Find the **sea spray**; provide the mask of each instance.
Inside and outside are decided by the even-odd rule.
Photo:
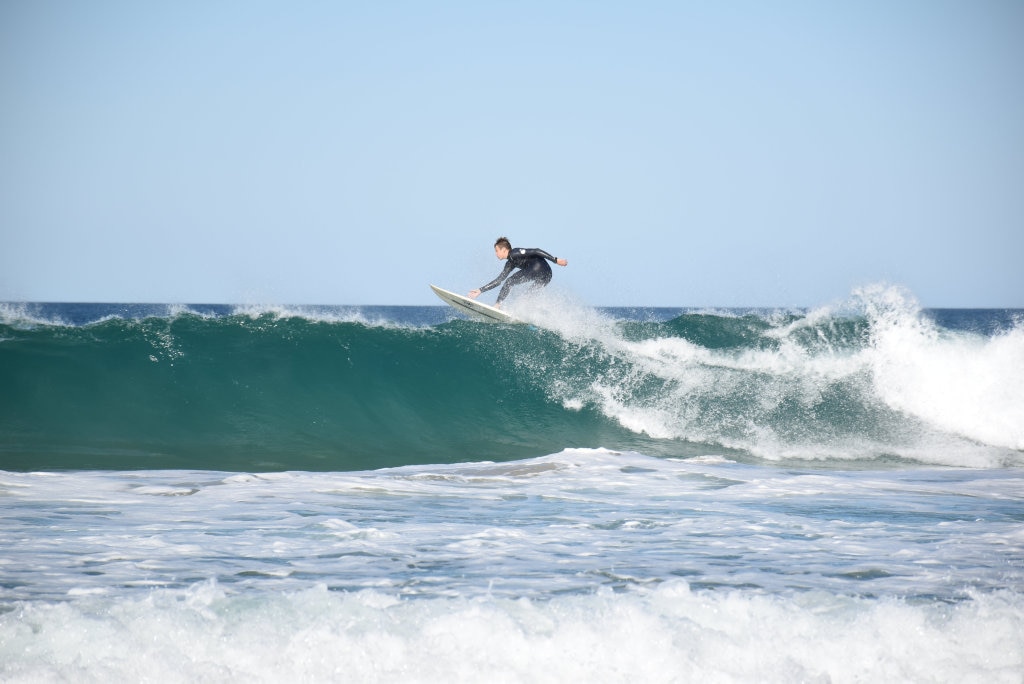
[[[894,287],[887,290],[868,290],[860,293],[871,324],[869,360],[875,387],[887,405],[921,419],[936,429],[981,443],[1024,451],[1024,326],[1019,325],[992,335],[944,330],[923,314],[911,295]]]

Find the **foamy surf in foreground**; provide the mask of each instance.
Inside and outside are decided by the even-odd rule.
[[[916,604],[896,599],[870,600],[815,594],[791,599],[745,593],[693,593],[682,579],[659,586],[624,595],[608,592],[540,601],[527,599],[442,599],[403,602],[371,590],[350,594],[333,593],[321,585],[291,593],[256,597],[227,595],[216,583],[201,583],[184,590],[157,590],[144,598],[113,601],[91,598],[64,604],[28,605],[0,617],[0,671],[7,682],[72,681],[80,682],[155,681],[536,682],[862,682],[866,681],[1019,683],[1024,665],[1024,606],[1018,594],[986,595],[963,604]]]
[[[950,681],[1019,682],[1024,660],[1024,478],[1019,469],[927,468],[853,471],[775,468],[736,463],[718,456],[669,459],[605,450],[568,450],[549,456],[512,462],[414,466],[365,472],[236,474],[201,471],[2,473],[0,545],[7,550],[0,568],[0,674],[5,681],[217,680],[476,681]]]

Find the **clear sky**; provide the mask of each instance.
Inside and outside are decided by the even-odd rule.
[[[705,306],[812,306],[842,300],[856,287],[882,281],[907,287],[925,306],[1024,307],[1024,1],[924,0],[693,2],[516,1],[412,2],[9,0],[0,4],[0,300],[368,304],[437,304],[428,282],[466,292],[500,271],[491,246],[498,235],[569,259],[569,268],[556,268],[555,284],[592,305]]]

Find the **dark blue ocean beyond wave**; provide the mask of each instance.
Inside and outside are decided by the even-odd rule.
[[[0,470],[80,469],[359,470],[407,464],[516,459],[552,453],[567,447],[606,447],[666,456],[720,454],[741,460],[922,462],[988,466],[1019,463],[1024,438],[1013,419],[1021,413],[1023,336],[1020,311],[920,310],[890,295],[878,295],[847,311],[693,311],[682,309],[584,309],[560,302],[525,302],[517,313],[533,326],[493,326],[458,319],[447,307],[296,307],[272,309],[211,305],[3,305],[0,328]]]
[[[192,315],[217,318],[242,314],[253,315],[267,314],[282,317],[300,317],[312,320],[335,321],[347,320],[385,322],[414,326],[432,326],[458,318],[448,306],[370,306],[298,305],[277,307],[245,306],[223,304],[88,303],[31,303],[0,303],[0,324],[18,327],[45,325],[83,326],[112,318],[139,320],[149,318],[171,318],[178,315]],[[705,308],[673,307],[602,307],[597,310],[615,320],[658,324],[689,316],[689,329],[700,328],[698,321],[705,319],[710,322],[710,329],[716,333],[715,324],[731,328],[737,327],[729,320],[745,318],[778,320],[781,316],[796,320],[809,312],[805,309],[745,308],[718,309],[710,312]],[[1018,326],[1024,319],[1024,309],[923,309],[919,314],[945,329],[989,335],[1004,333]],[[766,320],[762,325],[771,326]]]

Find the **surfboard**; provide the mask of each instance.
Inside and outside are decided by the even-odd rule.
[[[521,323],[510,315],[496,308],[461,295],[446,290],[433,285],[429,285],[437,296],[461,313],[468,315],[478,320],[495,323]]]

